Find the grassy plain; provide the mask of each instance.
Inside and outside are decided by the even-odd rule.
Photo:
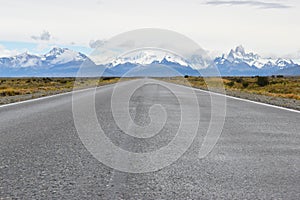
[[[10,103],[38,97],[50,95],[60,93],[71,91],[74,89],[81,89],[91,87],[98,86],[115,83],[119,81],[119,78],[76,78],[78,79],[72,78],[48,78],[0,78],[0,104]]]
[[[209,85],[210,90],[220,92],[223,87],[227,94],[259,101],[292,108],[300,109],[300,77],[274,77],[224,77],[220,78],[212,77],[205,78],[201,77],[185,77],[158,78],[161,80],[194,87],[202,89],[208,89],[207,85]],[[71,91],[74,89],[79,89],[115,83],[121,80],[118,78],[82,78],[78,79],[72,78],[0,78],[0,104],[5,104],[30,99],[50,95]],[[276,100],[275,103],[271,101]],[[267,100],[264,99],[268,96]]]
[[[238,91],[247,93],[251,94],[264,95],[274,97],[288,98],[291,99],[300,100],[300,77],[284,77],[280,76],[276,77],[275,76],[271,77],[224,77],[220,78],[210,77],[204,79],[203,77],[189,77],[181,78],[183,77],[163,78],[163,79],[171,82],[185,85],[189,85],[193,87],[203,89],[208,89],[207,84],[212,89],[217,91],[223,87],[227,91]]]

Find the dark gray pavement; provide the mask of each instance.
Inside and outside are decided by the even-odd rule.
[[[173,164],[158,171],[142,174],[132,174],[117,171],[106,166],[93,157],[81,142],[78,135],[74,124],[72,110],[72,94],[66,94],[45,99],[8,106],[0,108],[0,198],[41,199],[300,199],[300,114],[298,113],[230,98],[227,98],[227,113],[222,134],[215,147],[209,155],[203,159],[198,158],[199,150],[210,119],[210,96],[206,92],[195,90],[197,95],[201,114],[200,125],[197,136],[191,146],[185,154]],[[111,110],[111,96],[114,84],[97,88],[95,106],[98,119],[106,134],[113,143],[129,151],[138,152],[153,151],[168,144],[175,135],[179,125],[180,117],[179,103],[174,94],[178,88],[181,93],[190,89],[168,83],[172,87],[173,93],[151,80],[155,83],[148,84],[137,90],[131,98],[129,103],[131,115],[136,124],[144,125],[149,123],[148,111],[152,104],[160,104],[164,106],[168,115],[167,121],[160,133],[148,139],[132,137],[123,133],[114,121]],[[149,80],[142,79],[124,82],[122,87],[132,87],[140,81],[146,84]],[[88,95],[89,91],[82,91],[78,97]]]

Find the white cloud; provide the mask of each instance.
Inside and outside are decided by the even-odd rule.
[[[202,48],[226,52],[238,44],[242,44],[261,54],[275,53],[281,55],[298,50],[300,42],[300,28],[299,24],[300,12],[300,0],[255,0],[255,2],[248,0],[219,0],[228,2],[247,1],[247,5],[234,6],[229,4],[217,6],[208,5],[204,2],[212,2],[217,0],[192,0],[188,1],[176,0],[154,0],[150,1],[142,0],[101,0],[99,5],[97,0],[88,0],[84,1],[74,0],[58,1],[60,0],[47,1],[27,0],[29,1],[9,0],[2,3],[0,7],[1,41],[15,41],[32,42],[32,36],[37,39],[41,38],[40,31],[45,29],[51,31],[50,36],[51,43],[64,44],[76,43],[76,45],[89,46],[90,39],[97,38],[109,38],[124,32],[141,28],[161,28],[175,31],[184,35],[199,43]],[[261,9],[261,7],[277,7],[292,6],[288,9]],[[46,40],[34,40],[38,42],[50,42]]]
[[[275,2],[260,1],[246,0],[236,0],[232,1],[214,0],[210,0],[212,1],[207,1],[206,4],[211,5],[221,5],[238,6],[243,5],[247,6],[251,6],[256,7],[262,9],[283,9],[290,8],[292,7],[287,4]]]
[[[49,31],[44,31],[38,36],[31,36],[31,38],[35,40],[48,41],[51,39],[51,35]]]
[[[45,50],[50,48],[49,44],[47,43],[41,43],[41,42],[37,44],[36,49],[38,52],[41,52]]]
[[[16,50],[10,50],[6,49],[3,45],[0,44],[0,57],[9,57],[14,56],[20,53],[21,52],[19,52]]]
[[[89,42],[89,46],[92,48],[96,48],[104,45],[105,41],[103,40],[92,40]]]
[[[296,60],[300,61],[300,50],[297,51],[289,54],[287,54],[281,57],[289,59]]]

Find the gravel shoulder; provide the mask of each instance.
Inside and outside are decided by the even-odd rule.
[[[300,100],[293,99],[287,98],[270,96],[258,94],[251,93],[235,90],[230,90],[226,89],[226,95],[240,98],[254,101],[283,107],[298,110],[300,110]],[[217,89],[218,88],[210,90],[213,92],[220,93],[224,93],[223,91],[219,90]],[[205,90],[207,90],[207,88],[197,87],[192,87],[195,88]],[[172,83],[179,84],[181,83],[172,82]],[[185,84],[181,84],[181,85],[185,85],[186,86]]]
[[[24,101],[32,99],[34,99],[42,97],[54,95],[62,93],[70,92],[73,90],[67,89],[63,90],[51,91],[41,91],[36,93],[30,94],[19,95],[11,96],[0,97],[0,105],[2,105],[12,103]]]
[[[255,101],[265,103],[283,107],[289,108],[297,110],[300,110],[300,101],[298,100],[286,98],[279,97],[275,97],[263,95],[261,95],[249,93],[238,91],[233,91],[227,90],[226,93],[227,95],[241,98]]]

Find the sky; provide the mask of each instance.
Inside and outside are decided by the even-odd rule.
[[[183,34],[196,42],[203,48],[216,54],[227,53],[236,46],[243,45],[247,51],[252,51],[266,57],[279,57],[300,58],[300,1],[293,0],[188,0],[87,0],[13,0],[0,0],[0,56],[11,55],[26,51],[37,54],[47,52],[53,46],[66,47],[88,54],[92,51],[93,41],[105,41],[118,34],[140,28],[159,28],[171,30]]]

